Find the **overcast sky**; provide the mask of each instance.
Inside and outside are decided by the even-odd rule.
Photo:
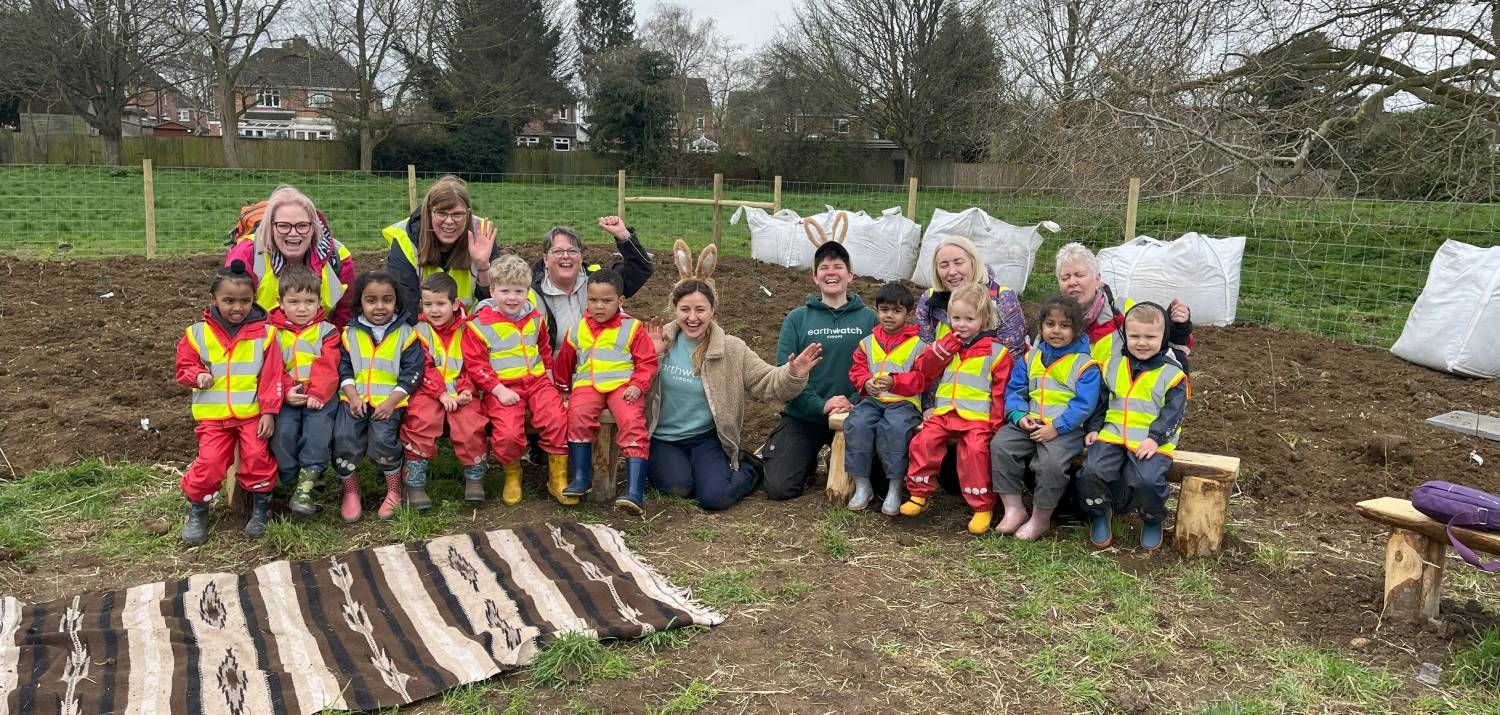
[[[690,9],[696,17],[713,17],[717,22],[719,29],[734,41],[742,45],[747,52],[753,52],[774,35],[782,23],[789,22],[795,14],[793,10],[799,0],[678,0],[678,4]],[[643,24],[653,13],[656,6],[662,3],[657,0],[636,0],[636,15],[638,24]]]

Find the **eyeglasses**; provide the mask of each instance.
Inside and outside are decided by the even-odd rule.
[[[435,211],[431,214],[437,222],[442,223],[451,221],[456,222],[460,222],[466,220],[469,215],[469,211],[445,212]]]
[[[581,251],[575,248],[556,248],[549,251],[549,255],[556,258],[575,257],[581,255]]]
[[[295,223],[287,222],[274,222],[273,226],[276,231],[281,234],[287,234],[295,231],[297,234],[307,234],[312,230],[313,224],[310,222],[299,222]]]

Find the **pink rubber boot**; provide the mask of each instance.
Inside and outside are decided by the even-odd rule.
[[[391,519],[402,504],[402,470],[399,468],[393,471],[384,474],[387,490],[386,494],[378,510],[377,514],[380,519]]]
[[[343,491],[343,498],[341,512],[341,516],[346,523],[352,523],[358,521],[362,515],[361,496],[357,476],[351,475],[340,479]]]

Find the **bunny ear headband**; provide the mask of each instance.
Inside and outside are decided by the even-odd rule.
[[[827,232],[815,221],[809,219],[802,222],[803,229],[809,241],[816,248],[831,240],[838,243],[843,243],[849,230],[849,221],[846,211],[837,211],[829,222],[829,228]]]
[[[691,279],[701,280],[713,287],[714,283],[712,276],[717,266],[717,246],[711,245],[704,248],[697,258],[696,265],[693,261],[693,253],[685,241],[679,239],[674,242],[673,250],[674,262],[679,274],[679,282]]]

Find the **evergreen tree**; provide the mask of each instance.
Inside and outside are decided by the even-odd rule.
[[[575,39],[581,62],[586,65],[595,57],[602,52],[634,43],[634,8],[632,0],[576,0],[576,16]]]
[[[614,150],[622,152],[632,173],[657,173],[672,150],[670,123],[674,113],[672,90],[672,62],[665,54],[632,46],[625,46],[599,54],[588,76],[588,86],[591,100],[588,124],[592,145],[602,150]]]
[[[562,54],[562,28],[541,0],[456,0],[453,6],[453,34],[448,37],[443,48],[445,63],[443,87],[433,97],[434,107],[452,114],[457,121],[487,117],[515,129],[533,117],[546,115],[571,99]]]

